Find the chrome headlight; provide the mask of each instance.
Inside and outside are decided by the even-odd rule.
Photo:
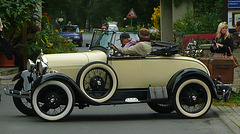
[[[48,61],[46,57],[43,53],[41,49],[41,53],[36,62],[37,68],[36,67],[37,70],[40,75],[45,74],[48,67]]]
[[[39,70],[39,71],[41,74],[45,74],[48,67],[48,65],[41,61],[40,61],[38,65],[40,66],[38,66]]]
[[[32,60],[28,59],[27,64],[27,69],[29,72],[33,71],[33,70],[36,65]]]

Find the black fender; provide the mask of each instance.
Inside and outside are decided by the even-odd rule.
[[[12,81],[16,81],[17,79],[21,79],[22,77],[21,76],[22,72],[21,72],[17,74],[13,77]]]
[[[179,82],[183,79],[188,77],[195,76],[201,78],[206,82],[210,89],[213,97],[215,99],[220,100],[220,99],[217,94],[216,87],[213,81],[209,75],[205,72],[203,70],[197,69],[189,68],[187,69],[181,70],[174,74],[168,83],[167,88],[170,96],[172,96],[173,93],[175,88]]]
[[[97,103],[86,97],[85,97],[79,87],[73,79],[66,75],[59,73],[49,73],[47,74],[46,74],[38,78],[34,82],[32,90],[34,91],[38,86],[47,81],[52,80],[56,80],[69,84],[73,90],[76,98],[79,100],[81,100],[89,104],[96,105],[97,105]]]

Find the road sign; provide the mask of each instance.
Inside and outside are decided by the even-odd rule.
[[[127,18],[137,18],[137,16],[133,8],[132,8],[129,13],[128,12]]]

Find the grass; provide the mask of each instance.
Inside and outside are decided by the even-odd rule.
[[[228,101],[226,102],[219,102],[216,100],[213,101],[213,105],[216,106],[240,106],[240,93],[236,93],[232,92]]]

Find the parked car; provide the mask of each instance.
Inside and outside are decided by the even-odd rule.
[[[28,60],[27,69],[15,76],[13,80],[18,80],[13,89],[4,88],[5,94],[13,96],[14,103],[20,112],[27,115],[32,115],[35,113],[42,119],[50,121],[57,121],[63,119],[69,115],[75,106],[81,109],[91,106],[110,105],[140,103],[147,103],[151,109],[159,113],[170,113],[175,110],[181,117],[194,118],[200,117],[207,113],[211,106],[213,98],[220,100],[218,95],[219,91],[223,91],[222,86],[213,81],[210,77],[209,71],[203,63],[196,59],[188,57],[184,57],[176,54],[176,50],[177,44],[162,42],[152,42],[154,49],[148,56],[126,56],[122,57],[114,56],[116,52],[111,49],[110,45],[114,44],[113,40],[117,39],[117,32],[113,31],[100,30],[96,30],[93,35],[91,45],[90,43],[89,52],[65,54],[40,54],[36,62]]]
[[[102,30],[116,31],[119,31],[119,29],[117,25],[117,22],[107,22],[109,23],[104,23],[102,26]]]
[[[63,25],[60,27],[59,34],[62,35],[63,37],[67,37],[71,38],[67,41],[75,43],[80,47],[82,47],[83,38],[82,34],[84,31],[79,29],[79,26],[77,25]]]
[[[109,28],[108,26],[108,30],[113,31],[119,31],[119,29],[117,25],[117,22],[108,22]]]

